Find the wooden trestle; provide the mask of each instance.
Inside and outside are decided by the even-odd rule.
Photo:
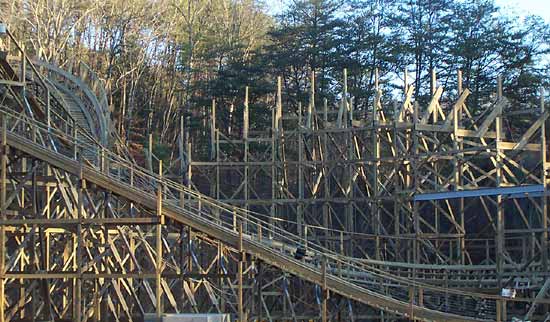
[[[409,84],[405,72],[401,98],[384,102],[376,72],[375,98],[366,110],[355,110],[353,99],[347,90],[347,74],[344,69],[341,100],[331,107],[315,89],[315,74],[310,77],[310,99],[305,109],[301,105],[283,104],[282,79],[278,79],[276,97],[272,100],[271,125],[263,124],[260,115],[266,115],[265,107],[250,106],[250,94],[247,88],[242,117],[236,114],[231,106],[230,123],[215,121],[220,110],[228,107],[212,101],[206,140],[210,140],[210,151],[206,154],[202,146],[191,146],[185,134],[180,136],[183,160],[186,171],[172,171],[191,187],[227,203],[250,210],[273,224],[345,256],[358,258],[404,277],[413,277],[446,287],[481,290],[497,294],[505,287],[522,289],[521,296],[533,299],[548,277],[548,199],[549,169],[546,127],[549,113],[544,103],[545,92],[541,90],[540,105],[519,107],[505,97],[501,78],[495,80],[494,97],[479,105],[469,106],[471,92],[463,86],[461,72],[457,73],[456,88],[445,89],[437,84],[436,72],[432,73],[432,96],[425,105],[414,100],[414,87]],[[239,116],[244,120],[242,134],[233,130]],[[499,318],[505,320],[507,304],[499,302]],[[258,120],[251,125],[250,118]]]
[[[385,104],[377,77],[374,102],[365,110],[354,111],[353,99],[348,92],[345,70],[342,99],[334,109],[315,90],[315,75],[311,75],[310,101],[305,107],[285,105],[280,78],[272,108],[258,112],[252,103],[253,93],[246,89],[243,104],[243,132],[236,133],[233,126],[219,121],[216,110],[225,107],[212,101],[210,121],[203,132],[209,136],[209,154],[196,147],[182,119],[180,124],[179,157],[173,164],[157,165],[149,148],[148,169],[142,169],[121,153],[113,153],[89,132],[108,126],[99,98],[82,83],[44,64],[37,68],[9,33],[8,57],[0,56],[0,116],[1,120],[0,203],[0,321],[143,321],[147,316],[157,320],[167,313],[200,312],[228,313],[238,321],[354,320],[506,321],[514,317],[543,321],[548,311],[548,180],[546,129],[548,115],[541,92],[540,106],[518,110],[505,96],[500,79],[495,87],[495,97],[484,106],[468,106],[470,91],[463,88],[460,72],[456,89],[445,96],[433,73],[432,99],[426,105],[416,102],[406,74],[401,101]],[[77,106],[67,107],[57,88],[40,69],[79,89],[71,100],[87,114],[88,129],[72,116]],[[251,114],[268,112],[273,116],[267,129]],[[518,288],[517,298],[499,296],[502,288]]]

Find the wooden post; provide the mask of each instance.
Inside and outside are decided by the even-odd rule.
[[[100,150],[99,156],[100,160],[99,165],[101,172],[105,174],[109,172],[108,171],[106,160],[106,152],[104,147],[102,146],[101,145]]]
[[[25,54],[25,44],[23,43],[20,44],[21,48],[21,52],[22,56],[21,58],[20,73],[20,80],[26,87],[26,76],[27,62]]]
[[[339,252],[341,257],[343,257],[345,256],[344,251],[344,232],[342,231],[340,231],[340,243]],[[338,261],[338,276],[341,277],[342,277],[342,262],[340,261]]]
[[[243,291],[243,266],[245,259],[245,254],[243,250],[243,225],[241,221],[238,228],[239,238],[238,248],[239,250],[238,274],[238,306],[239,322],[245,322],[244,308],[243,297],[244,296]]]
[[[51,118],[50,99],[50,92],[48,88],[46,88],[46,107],[47,121],[47,125],[48,133],[50,132],[51,122]]]
[[[541,126],[541,161],[543,166],[542,179],[541,177],[544,187],[544,192],[542,199],[542,207],[541,222],[543,231],[541,236],[541,240],[542,258],[541,256],[542,271],[546,272],[549,271],[548,258],[548,197],[546,193],[548,191],[550,183],[550,169],[547,162],[547,148],[546,144],[547,140],[546,135],[546,128],[547,120]],[[543,88],[540,89],[540,111],[541,115],[545,113],[545,99],[544,97],[545,93]]]
[[[263,267],[262,262],[258,260],[257,263],[257,272],[258,272],[256,277],[257,281],[256,283],[257,287],[257,296],[258,300],[257,313],[257,321],[263,321],[262,316],[263,312],[262,305],[263,300],[262,295],[262,287],[263,271]]]
[[[153,172],[153,135],[151,134],[149,134],[148,139],[148,146],[147,159],[148,167],[149,171]]]
[[[414,287],[409,287],[408,291],[409,295],[409,320],[414,321],[414,309],[415,295],[415,291]]]
[[[300,102],[298,104],[298,155],[298,179],[297,177],[298,182],[297,219],[297,232],[300,237],[304,236],[303,226],[304,218],[304,206],[303,202],[304,196],[304,177],[303,173],[304,149],[303,132],[302,125],[303,127],[302,106]]]
[[[187,227],[187,235],[186,237],[187,251],[186,257],[187,261],[187,273],[191,273],[193,269],[192,250],[192,245],[193,231],[191,227]]]
[[[307,223],[304,223],[304,246],[305,252],[307,255],[308,249],[308,227]]]
[[[420,230],[419,206],[418,201],[413,201],[413,214],[414,234],[417,235],[419,234]],[[414,263],[418,264],[419,260],[418,251],[419,253],[419,241],[418,237],[413,239],[413,248],[412,250]],[[418,150],[418,136],[416,132],[416,127],[415,127],[412,134],[413,140],[413,153],[416,154]],[[412,164],[413,177],[418,179],[419,173],[419,166],[417,161],[413,158],[411,162]],[[418,102],[415,102],[414,106],[413,119],[413,123],[416,125],[419,121],[419,109]],[[414,184],[413,191],[419,191],[419,180],[414,179]],[[415,278],[416,272],[413,268],[413,278]],[[435,213],[435,217],[439,214]],[[437,216],[436,219],[437,222]]]
[[[347,179],[346,208],[345,229],[348,233],[352,233],[354,230],[354,192],[355,194],[354,183],[355,165],[354,161],[356,158],[354,148],[355,150],[353,131],[353,109],[351,101],[348,97],[348,80],[347,69],[344,69],[344,85],[343,100],[346,114],[349,116],[345,126],[348,128],[347,135],[347,158],[348,162],[347,167]],[[348,245],[348,255],[353,257],[353,239],[350,234]]]
[[[215,99],[212,99],[211,108],[211,114],[210,119],[211,117],[210,130],[210,138],[211,142],[210,151],[210,159],[213,160],[215,159],[216,147],[216,103]]]
[[[82,253],[83,249],[82,230],[83,213],[84,201],[84,195],[83,190],[86,189],[86,182],[83,178],[82,171],[82,159],[81,161],[79,171],[78,207],[77,212],[78,223],[77,227],[76,238],[77,242],[76,249],[76,257],[77,273],[75,298],[76,304],[75,308],[76,314],[74,317],[75,321],[78,322],[82,321]]]
[[[433,100],[437,90],[437,77],[436,70],[432,68],[431,73],[431,95]],[[431,162],[431,166],[434,170],[436,177],[434,178],[435,184],[436,189],[439,189],[440,183],[440,178],[438,174],[440,173],[439,166],[437,162]],[[441,228],[441,221],[440,216],[441,216],[439,208],[435,206],[434,210],[435,224],[435,230],[439,232]],[[436,106],[433,111],[432,116],[432,121],[434,125],[438,123],[439,111],[438,113],[439,106]],[[435,140],[433,144],[433,152],[437,151],[438,147],[437,140],[438,142],[438,136],[437,131],[433,133]],[[415,249],[415,263],[419,264],[419,257],[420,249]],[[417,221],[415,221],[415,233],[418,234],[420,233],[420,228],[419,224],[417,225],[419,218],[417,218]],[[440,243],[439,239],[435,239],[436,249],[440,249]],[[414,248],[420,248],[420,243],[415,239],[416,245],[418,246]],[[421,215],[415,210],[415,218]],[[415,191],[419,191],[416,189],[419,187],[415,187]]]
[[[343,70],[343,93],[342,101],[344,105],[344,111],[345,113],[348,112],[347,98],[348,94],[348,81],[347,70],[345,67]]]
[[[496,196],[497,216],[496,247],[496,265],[498,290],[500,294],[503,285],[504,257],[504,235],[505,231],[504,214],[504,210],[502,197],[500,194]],[[501,140],[501,134],[502,124],[501,113],[495,118],[496,144],[496,173],[495,178],[497,187],[500,187],[502,183],[502,160],[499,147]],[[505,302],[503,301],[498,301],[497,310],[497,321],[503,317]],[[497,98],[498,100],[502,99],[502,79],[499,74],[497,84]]]
[[[375,257],[378,261],[380,258],[380,240],[381,230],[379,202],[379,181],[378,177],[379,173],[380,157],[380,150],[379,145],[380,141],[379,134],[379,121],[378,119],[381,95],[378,78],[378,69],[375,72],[375,96],[373,104],[373,112],[372,155],[373,159],[375,160],[372,165],[372,186],[373,192],[372,192],[374,199],[371,205],[374,216],[375,244]],[[398,218],[396,218],[396,224],[398,227]]]
[[[462,105],[455,104],[453,107],[453,148],[457,151],[462,150],[463,148],[462,138],[460,138],[458,132],[460,124],[462,111]],[[462,166],[463,154],[458,152],[453,158],[454,175],[455,187],[455,191],[462,190],[462,174],[463,168]],[[457,244],[457,249],[458,261],[463,266],[465,258],[464,256],[465,244],[465,240],[463,235]],[[459,224],[462,230],[461,233],[465,232],[464,203],[464,198],[459,198]],[[458,78],[457,85],[458,98],[462,95],[463,91],[462,76],[462,71],[458,69],[457,78]]]
[[[94,286],[93,306],[94,310],[93,317],[93,322],[99,322],[101,319],[100,301],[99,296],[99,282],[95,279]]]
[[[278,193],[279,189],[277,162],[278,160],[280,132],[279,133],[282,111],[282,79],[279,75],[277,79],[277,88],[276,107],[274,112],[272,113],[273,117],[272,123],[271,158],[271,181],[272,179],[271,196],[272,200],[270,208],[270,214],[269,220],[270,228],[273,228],[275,219],[277,215],[277,208],[275,200],[279,197]],[[272,238],[272,229],[269,230],[269,237]]]
[[[547,120],[541,124],[541,160],[543,168],[542,175],[542,180],[544,187],[544,191],[542,199],[542,205],[541,220],[543,232],[540,237],[541,243],[541,270],[544,272],[548,272],[550,268],[548,258],[549,254],[548,233],[548,197],[547,193],[550,188],[550,170],[547,158],[547,143],[546,132]],[[545,105],[545,93],[544,88],[540,88],[540,111],[541,115],[545,113],[546,110]],[[544,305],[544,311],[550,311],[550,306],[547,304]]]
[[[328,302],[329,292],[327,286],[327,261],[326,256],[323,256],[321,265],[322,285],[322,322],[328,322]]]
[[[162,297],[162,282],[161,278],[162,268],[163,263],[162,252],[163,252],[162,245],[162,226],[164,223],[164,219],[162,211],[163,186],[162,177],[162,159],[159,162],[159,174],[160,178],[158,182],[157,191],[157,214],[159,221],[156,227],[156,316],[159,321],[162,317],[163,312]]]
[[[218,151],[218,132],[216,128],[216,102],[213,98],[211,103],[210,126],[210,162],[216,162],[215,173],[215,180],[210,181],[210,191],[209,195],[218,199],[220,198],[220,182],[219,171],[220,167],[218,165],[219,160]],[[212,209],[214,215],[218,220],[220,216],[220,210],[216,208]]]
[[[244,187],[243,185],[244,193],[244,202],[245,200],[244,208],[248,213],[249,207],[249,167],[248,163],[249,159],[249,88],[248,85],[245,89],[245,93],[243,123],[243,129],[244,151],[244,160],[245,164],[244,169]],[[245,220],[243,229],[247,230],[247,224]],[[247,217],[246,212],[243,216]]]
[[[193,187],[192,186],[192,147],[191,142],[188,141],[187,144],[186,166],[186,173],[185,177],[186,185],[189,188]]]
[[[38,188],[37,171],[34,171],[32,177],[32,212],[37,215],[38,212]],[[32,296],[31,303],[31,307],[30,311],[31,321],[35,322],[36,310],[38,307],[37,301],[38,297],[38,293],[35,287],[34,289],[33,287],[31,295]],[[29,263],[36,263],[37,259],[37,250],[35,246],[31,251]],[[36,246],[36,235],[34,232],[31,236],[31,243]],[[30,271],[35,274],[36,271],[36,265],[30,265]],[[37,230],[37,225],[33,225],[32,229],[35,231]],[[40,241],[43,243],[46,241],[42,240]],[[35,134],[35,132],[32,133]]]
[[[496,254],[497,283],[499,290],[503,287],[503,278],[502,276],[503,272],[504,258],[503,254],[504,248],[504,210],[502,202],[502,195],[496,195],[497,209],[497,221],[496,244],[497,247]],[[495,177],[497,186],[500,187],[502,183],[502,160],[500,154],[499,146],[501,139],[501,118],[500,114],[496,118],[495,122],[496,140],[496,175]],[[497,83],[497,98],[502,100],[502,79],[499,75]]]
[[[310,100],[308,106],[306,124],[307,129],[312,129],[312,123],[313,115],[315,108],[315,72],[313,71],[311,72],[310,89]]]
[[[8,156],[7,133],[7,123],[6,116],[2,116],[2,140],[1,144],[2,154],[0,164],[1,187],[0,196],[0,207],[5,207],[7,194],[6,195],[7,183],[7,160]],[[5,256],[6,252],[5,247],[5,226],[1,224],[0,231],[0,322],[5,322],[5,277]],[[1,217],[2,220],[6,220],[6,212],[2,210]]]
[[[73,154],[73,158],[74,160],[78,160],[79,156],[78,155],[79,148],[78,143],[78,129],[75,121],[75,123],[73,126],[73,135],[74,143],[73,150],[74,148]]]
[[[322,222],[324,227],[329,227],[330,223],[330,207],[329,200],[331,196],[330,193],[329,172],[328,161],[329,156],[327,152],[329,136],[326,130],[329,128],[328,115],[328,100],[324,97],[323,104],[323,114],[324,128],[325,130],[322,136],[323,141],[322,148],[325,155],[321,154],[322,161],[323,167],[322,171],[323,171],[324,196],[323,209],[323,217]],[[329,248],[329,240],[330,230],[326,228],[325,233],[325,247]]]
[[[184,142],[184,138],[185,134],[184,129],[184,117],[183,114],[180,118],[180,124],[178,144],[179,151],[180,167],[181,183],[184,188],[187,184],[186,179],[187,172],[186,165],[187,162],[185,154],[186,154],[186,148]],[[184,202],[185,196],[184,192],[180,189],[179,196],[179,206],[183,208],[184,206]]]

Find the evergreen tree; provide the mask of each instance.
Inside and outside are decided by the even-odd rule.
[[[394,2],[393,0],[351,0],[346,9],[347,13],[345,28],[340,38],[337,56],[339,66],[336,70],[337,79],[342,79],[341,68],[347,68],[349,76],[348,81],[349,92],[355,99],[355,109],[366,109],[372,102],[375,78],[375,70],[379,69],[383,73],[392,69],[395,63],[391,52],[391,48],[387,32],[391,26],[390,17],[392,13],[390,9]]]
[[[396,69],[412,69],[416,97],[421,98],[429,95],[432,87],[430,75],[432,70],[444,70],[446,66],[444,65],[445,51],[450,41],[450,35],[446,21],[450,20],[451,10],[451,2],[444,0],[402,0],[396,2],[393,8],[395,15],[392,21],[391,42],[395,46],[394,53],[397,58],[396,63]]]
[[[338,9],[342,6],[339,1],[331,0],[296,0],[290,4],[286,11],[279,18],[279,26],[271,33],[272,43],[266,50],[265,58],[274,74],[283,75],[286,88],[293,99],[305,101],[308,83],[311,72],[315,72],[317,76],[317,87],[321,92],[328,93],[333,85],[331,74],[336,67],[335,52],[339,39],[338,34],[343,28],[343,23],[337,16]]]

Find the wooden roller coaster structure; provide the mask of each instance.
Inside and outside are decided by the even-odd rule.
[[[138,166],[109,129],[108,110],[99,87],[48,64],[33,62],[9,32],[0,57],[0,115],[1,121],[0,204],[0,321],[142,321],[150,317],[159,320],[167,313],[228,313],[238,321],[365,320],[479,321],[548,320],[548,215],[547,202],[548,170],[546,132],[548,113],[541,95],[540,107],[515,109],[505,97],[499,80],[495,97],[487,106],[472,109],[467,106],[469,91],[458,82],[457,98],[442,102],[443,89],[434,86],[428,107],[422,108],[412,99],[413,88],[405,81],[403,102],[385,105],[377,83],[374,103],[365,111],[355,111],[344,81],[342,100],[335,109],[316,106],[314,76],[307,109],[283,107],[282,80],[278,81],[269,129],[250,127],[248,88],[243,103],[243,132],[238,134],[217,126],[216,103],[211,107],[209,152],[191,142],[183,121],[179,141],[179,158],[169,165],[155,164],[151,147],[146,168]],[[502,289],[516,289],[516,297],[503,296]]]

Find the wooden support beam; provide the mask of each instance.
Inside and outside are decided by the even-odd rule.
[[[492,119],[495,121],[495,131],[497,135],[496,140],[497,144],[496,155],[496,169],[495,178],[497,187],[501,187],[503,182],[502,167],[502,160],[500,151],[498,145],[501,140],[502,120],[501,115],[503,108],[504,100],[502,96],[502,85],[501,76],[498,77],[497,96],[498,100],[497,105],[477,132],[481,134],[489,127],[485,124]],[[505,226],[504,207],[502,195],[496,195],[496,215],[497,227],[495,244],[496,242],[496,259],[497,283],[500,290],[503,286],[504,255],[505,249]],[[500,309],[504,310],[505,303],[501,301]]]
[[[313,71],[311,72],[310,83],[310,96],[309,101],[306,118],[306,122],[305,126],[309,129],[312,129],[313,119],[313,113],[315,110],[315,72]]]
[[[210,160],[214,160],[216,157],[216,107],[216,103],[215,99],[212,99],[211,108],[210,121],[211,119],[210,126]]]
[[[83,178],[82,173],[82,161],[81,166],[79,172],[78,194],[77,207],[77,218],[78,222],[76,232],[76,238],[77,242],[76,249],[76,259],[77,271],[75,299],[76,303],[75,308],[75,313],[74,318],[75,322],[82,322],[82,275],[83,249],[84,243],[82,233],[83,235],[82,224],[83,217],[84,199],[84,195],[83,190],[86,189],[86,182]]]
[[[329,292],[327,288],[327,281],[326,277],[327,273],[327,260],[325,256],[323,256],[321,264],[322,284],[322,322],[328,322],[328,304]]]
[[[243,115],[243,129],[244,151],[244,156],[243,160],[245,163],[244,169],[243,186],[244,195],[243,197],[245,201],[244,207],[247,212],[249,210],[250,188],[250,177],[249,173],[250,165],[246,164],[249,160],[250,149],[249,138],[249,87],[246,85],[245,90],[244,106]],[[246,230],[248,229],[246,221],[243,228]]]
[[[491,112],[485,119],[479,128],[476,132],[475,137],[479,138],[483,138],[489,129],[490,125],[502,114],[502,112],[507,105],[508,107],[508,101],[503,98],[499,98],[497,102],[493,105],[493,108]],[[500,136],[499,132],[495,135]]]
[[[162,225],[164,224],[163,209],[162,207],[163,203],[163,187],[161,182],[159,182],[157,188],[157,198],[156,205],[157,217],[159,217],[159,222],[156,226],[156,257],[155,270],[156,276],[155,280],[156,282],[156,289],[155,293],[156,299],[156,316],[159,321],[162,317],[164,312],[163,308],[162,293],[162,283],[163,257],[162,234]],[[162,159],[159,162],[159,175],[162,179]]]
[[[527,145],[529,141],[539,128],[542,129],[542,127],[546,122],[547,119],[550,114],[549,110],[548,112],[543,110],[541,115],[531,126],[522,136],[520,139],[513,148],[513,150],[521,150]]]
[[[545,118],[540,127],[540,145],[542,169],[541,179],[544,186],[544,193],[542,199],[542,204],[541,206],[542,210],[540,216],[541,227],[543,231],[540,238],[541,248],[541,265],[542,271],[549,271],[549,250],[548,239],[549,235],[548,228],[549,213],[548,206],[548,200],[549,198],[548,193],[550,189],[550,168],[547,161],[548,159],[547,153],[548,153],[547,141],[548,142],[546,129],[547,125],[547,118]],[[544,89],[540,89],[540,110],[543,115],[548,114],[548,111],[545,106],[545,94]],[[547,305],[547,312],[549,308]]]
[[[0,163],[0,185],[1,189],[0,194],[0,203],[2,209],[6,203],[7,183],[7,168],[8,156],[7,133],[7,121],[6,116],[2,116],[1,119],[2,126],[1,133],[1,154],[2,152]],[[5,231],[5,227],[1,225],[0,230],[0,322],[5,322],[5,309],[6,305],[5,300],[5,264],[6,250]],[[0,215],[2,220],[6,220],[6,215],[4,210]]]
[[[149,171],[153,172],[153,134],[149,134],[148,138],[147,151],[147,166],[149,170]]]
[[[439,105],[439,101],[443,92],[443,88],[439,87],[433,94],[432,98],[426,111],[421,119],[421,124],[428,124],[428,122],[430,118],[430,116],[436,117],[437,114],[438,116],[438,109],[440,109]],[[434,124],[436,123],[435,121]]]
[[[243,244],[243,226],[242,222],[239,222],[238,231],[239,236],[238,245],[239,256],[238,269],[238,312],[239,322],[245,322],[246,320],[244,309],[244,294],[243,287],[244,289],[243,274],[243,266],[246,259],[246,255],[244,251]]]

